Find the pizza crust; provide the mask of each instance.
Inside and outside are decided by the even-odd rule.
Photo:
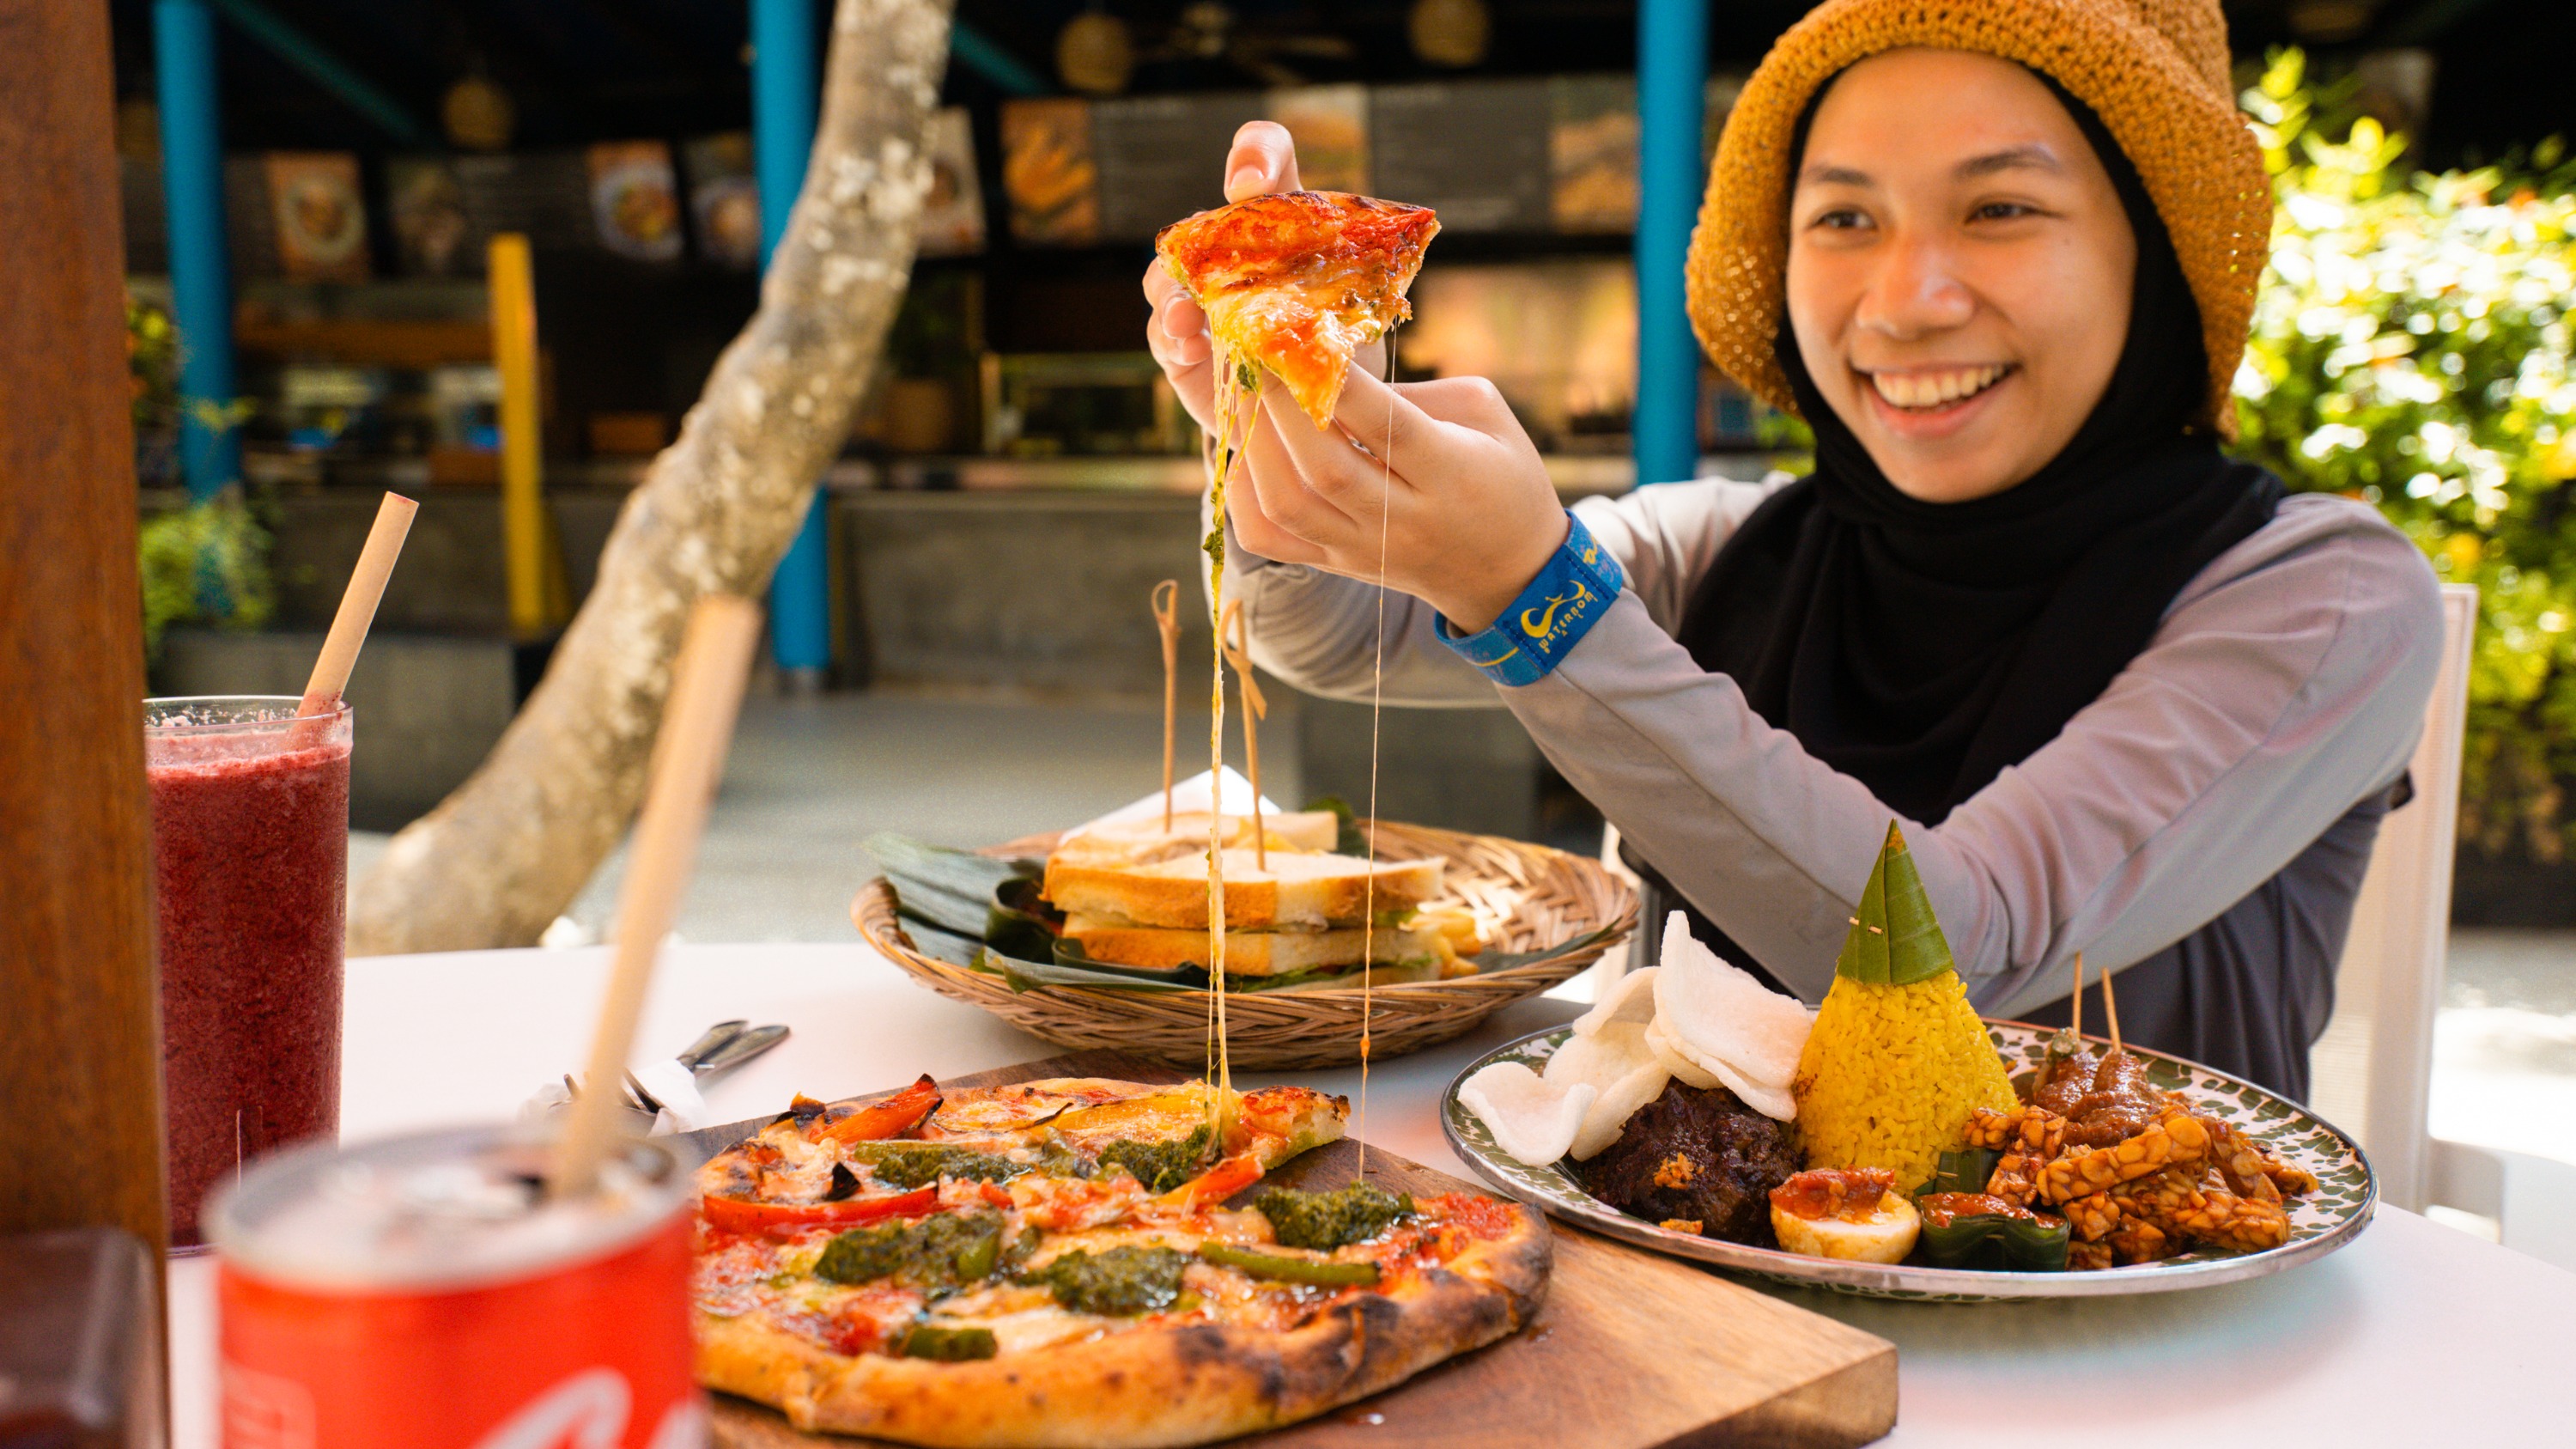
[[[1548,1227],[1536,1210],[1514,1203],[1515,1227],[1502,1238],[1477,1242],[1446,1265],[1413,1275],[1389,1292],[1356,1294],[1286,1332],[1199,1322],[1154,1325],[984,1361],[948,1363],[870,1355],[846,1356],[752,1319],[697,1315],[699,1380],[708,1387],[771,1404],[800,1429],[871,1435],[939,1449],[1154,1449],[1197,1444],[1291,1424],[1384,1390],[1439,1362],[1500,1339],[1528,1322],[1543,1299],[1552,1253]]]

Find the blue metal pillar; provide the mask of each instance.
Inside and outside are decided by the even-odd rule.
[[[240,477],[240,448],[229,410],[236,395],[231,294],[224,210],[224,184],[213,21],[205,0],[155,0],[153,15],[169,257],[180,349],[181,461],[191,496],[201,500]]]
[[[762,210],[764,266],[782,239],[803,182],[817,123],[819,74],[812,0],[753,0],[750,9],[755,166]],[[826,497],[818,487],[798,535],[779,564],[772,581],[770,623],[774,662],[790,679],[806,687],[819,686],[831,662]]]
[[[1638,484],[1685,480],[1695,474],[1698,458],[1697,417],[1701,352],[1688,318],[1684,276],[1687,251],[1704,184],[1702,149],[1707,71],[1707,0],[1640,0],[1638,24],[1638,99],[1640,118],[1640,210],[1634,241],[1638,318],[1638,351],[1632,446]]]

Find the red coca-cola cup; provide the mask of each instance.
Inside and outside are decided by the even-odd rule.
[[[263,1162],[211,1198],[205,1220],[219,1255],[220,1366],[224,1449],[704,1449],[708,1426],[689,1324],[691,1166],[659,1142],[623,1141],[608,1155],[597,1192],[564,1200],[543,1195],[544,1141],[525,1128],[491,1127],[435,1131],[350,1147],[314,1145]]]
[[[171,1243],[182,1251],[199,1246],[198,1207],[208,1191],[265,1150],[337,1134],[352,716],[345,703],[329,714],[297,719],[294,697],[203,697],[146,700],[146,760],[152,806],[167,1109]]]

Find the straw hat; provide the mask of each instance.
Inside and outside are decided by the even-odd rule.
[[[1795,411],[1788,383],[1773,355],[1774,334],[1783,316],[1791,140],[1796,122],[1819,87],[1861,59],[1906,46],[1954,49],[2006,58],[2051,77],[2095,111],[2136,169],[2171,238],[2201,315],[2211,377],[2203,421],[2234,437],[2230,384],[2245,344],[2256,288],[2266,262],[2274,202],[2260,151],[2232,98],[2225,25],[2217,0],[1826,0],[1781,37],[1746,84],[1726,123],[1688,259],[1688,298],[1695,331],[1717,366],[1774,406]]]

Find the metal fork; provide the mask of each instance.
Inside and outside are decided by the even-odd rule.
[[[791,1033],[782,1023],[751,1027],[746,1020],[736,1019],[714,1024],[675,1058],[701,1080],[710,1079],[741,1066],[776,1046]],[[626,1073],[625,1088],[628,1105],[647,1114],[658,1114],[663,1106],[630,1073]]]
[[[779,1023],[752,1028],[746,1020],[736,1019],[716,1023],[675,1057],[698,1078],[707,1079],[731,1071],[770,1050],[790,1035],[790,1028]],[[664,1107],[627,1072],[621,1091],[621,1102],[628,1110],[656,1116]],[[578,1096],[580,1088],[575,1078],[567,1072],[563,1079],[567,1090]]]

